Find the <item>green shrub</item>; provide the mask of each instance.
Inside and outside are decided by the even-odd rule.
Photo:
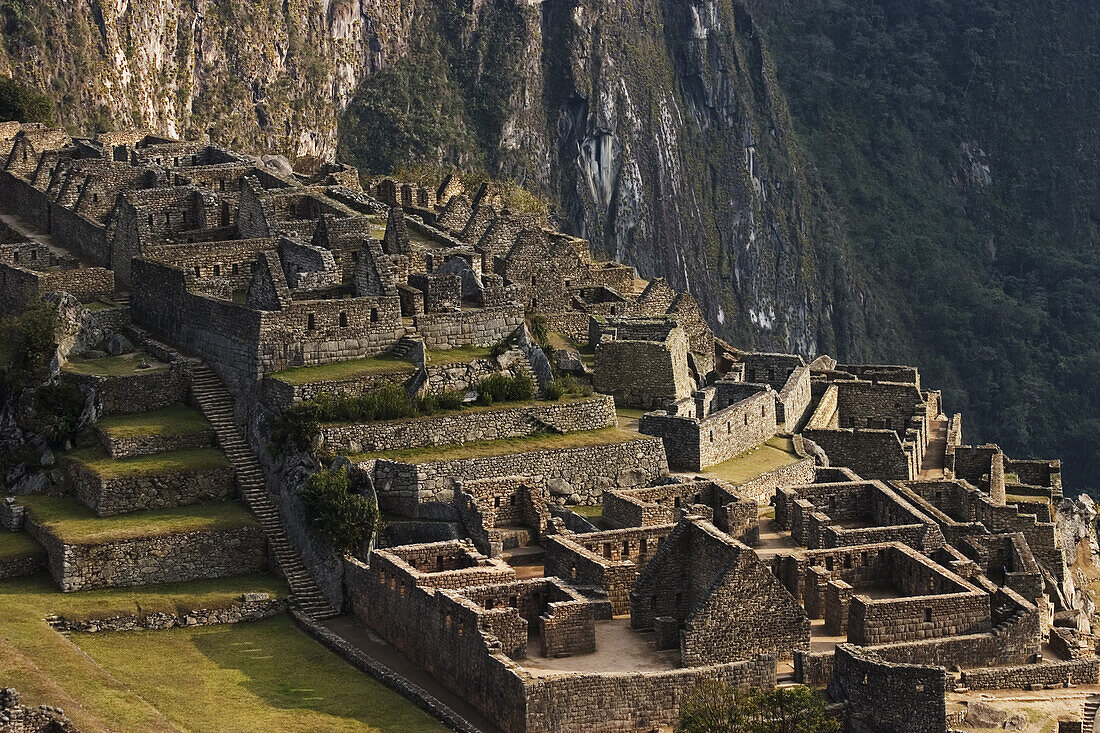
[[[560,399],[566,392],[566,391],[559,380],[549,385],[545,391],[545,396],[547,400],[556,401]]]
[[[65,383],[41,385],[34,392],[33,404],[35,413],[34,428],[53,444],[60,444],[75,438],[79,421],[85,402],[83,394],[76,386]]]
[[[335,471],[322,471],[311,476],[298,492],[310,523],[317,530],[340,552],[351,554],[363,551],[381,525],[380,513],[376,502],[352,491],[351,483],[346,470]]]
[[[509,350],[509,346],[506,341],[502,340],[493,345],[490,350],[490,358],[497,358],[501,356]]]
[[[515,376],[510,376],[498,374],[485,378],[478,383],[477,389],[482,404],[492,404],[496,402],[502,402],[525,401],[533,399],[537,391],[535,384],[527,375],[522,373]]]
[[[594,392],[592,385],[590,383],[579,380],[573,375],[567,374],[559,377],[557,381],[560,385],[566,394],[582,396],[591,396]]]
[[[825,701],[820,694],[805,686],[744,691],[715,680],[709,680],[700,684],[695,691],[683,704],[676,730],[680,733],[836,733],[841,730],[840,722],[828,713]]]
[[[461,409],[463,405],[465,397],[465,392],[458,390],[448,390],[438,396],[439,407],[443,410],[449,410],[451,411]]]
[[[528,314],[527,319],[531,332],[533,338],[540,347],[546,348],[549,344],[549,329],[547,317],[541,313],[532,311]]]
[[[13,79],[7,78],[0,78],[0,121],[35,122],[50,125],[54,124],[53,108],[49,99],[32,86],[22,84]]]
[[[4,351],[11,368],[11,376],[22,383],[31,378],[45,366],[56,348],[56,332],[58,325],[57,312],[53,305],[39,301],[28,306],[21,315],[5,318],[0,324],[0,350]]]

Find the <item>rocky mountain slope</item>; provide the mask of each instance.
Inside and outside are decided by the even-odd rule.
[[[1096,35],[1099,12],[1082,0],[1041,8],[1000,0],[962,3],[836,0],[82,0],[64,5],[27,0],[1,0],[0,71],[28,81],[54,98],[58,119],[75,128],[144,124],[188,138],[203,135],[240,148],[325,158],[338,154],[368,172],[386,172],[409,163],[474,167],[515,180],[550,200],[566,228],[589,237],[597,249],[694,293],[721,334],[743,346],[919,364],[929,385],[944,388],[949,406],[967,412],[967,440],[999,440],[1014,455],[1064,455],[1070,487],[1096,485],[1085,468],[1100,455],[1092,439],[1100,393],[1088,386],[1100,357],[1097,249],[1097,142]]]

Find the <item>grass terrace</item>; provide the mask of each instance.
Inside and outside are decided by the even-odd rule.
[[[37,556],[45,556],[45,549],[28,535],[24,532],[12,532],[0,530],[0,561]]]
[[[190,731],[279,731],[310,733],[323,730],[335,732],[372,731],[412,732],[446,730],[411,703],[355,669],[299,630],[286,615],[258,622],[198,628],[177,628],[155,633],[127,632],[109,635],[74,634],[73,641],[110,674],[148,701],[171,722]],[[162,663],[164,659],[174,660],[170,666]]]
[[[461,459],[519,454],[527,452],[608,445],[627,442],[647,437],[634,432],[610,427],[597,430],[559,434],[543,433],[513,438],[473,442],[443,447],[431,447],[356,454],[348,457],[354,462],[372,459],[384,459],[407,463],[425,463]]]
[[[582,361],[588,368],[593,369],[595,366],[595,350],[586,343],[580,344],[575,342],[560,332],[552,331],[548,334],[549,345],[556,349],[571,348],[577,351]]]
[[[168,509],[141,511],[110,517],[98,518],[91,510],[72,498],[31,495],[19,499],[27,508],[30,518],[66,544],[102,544],[130,539],[178,534],[196,531],[216,531],[256,525],[255,519],[241,504],[230,501],[221,501]]]
[[[101,447],[68,452],[63,457],[81,464],[103,478],[118,478],[127,476],[178,473],[230,467],[229,461],[220,449],[210,448],[180,450],[118,459],[111,458]]]
[[[162,612],[224,608],[236,603],[244,592],[263,592],[282,597],[288,593],[285,583],[265,573],[135,588],[94,590],[61,595],[45,574],[0,582],[0,680],[15,680],[27,705],[49,704],[61,707],[83,733],[188,731],[380,731],[396,733],[444,730],[415,706],[359,672],[297,629],[285,615],[261,622],[149,632],[62,635],[49,627],[44,618],[54,614],[75,620],[91,620],[127,613]]]
[[[748,450],[729,460],[703,469],[704,473],[737,485],[742,484],[769,471],[802,460],[795,452],[791,439],[775,436],[756,448]]]
[[[603,506],[602,505],[567,505],[566,508],[577,514],[589,519],[598,519],[602,518],[603,512]]]
[[[349,380],[364,376],[394,374],[413,371],[413,366],[410,361],[385,354],[376,356],[347,361],[291,368],[271,374],[270,377],[294,385],[303,385],[317,382]]]
[[[468,363],[475,360],[491,359],[491,347],[469,346],[455,348],[442,350],[426,350],[428,365],[434,365]]]
[[[186,405],[179,403],[157,410],[149,412],[108,417],[102,419],[95,425],[109,436],[116,438],[128,438],[144,436],[180,436],[193,435],[211,429],[211,425],[200,412]]]
[[[134,353],[93,359],[71,358],[63,371],[86,375],[110,377],[152,372],[165,370],[169,368],[168,364],[157,360],[145,353],[140,351]],[[149,368],[141,369],[138,365],[143,361],[148,364]]]

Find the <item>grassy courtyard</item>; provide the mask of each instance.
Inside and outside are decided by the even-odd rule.
[[[281,597],[288,591],[281,581],[263,574],[137,588],[96,590],[61,595],[45,573],[27,578],[0,581],[0,684],[17,686],[28,705],[48,704],[61,707],[84,733],[190,731],[376,731],[391,732],[444,730],[415,706],[352,667],[304,634],[285,615],[261,622],[214,627],[173,629],[169,631],[63,635],[50,628],[43,619],[51,613],[75,620],[101,618],[115,614],[225,607],[237,601],[244,592],[265,592]]]
[[[158,361],[149,355],[142,352],[92,359],[71,358],[63,370],[86,375],[111,377],[116,376],[125,376],[137,373],[147,373],[169,369],[169,365]],[[138,367],[143,361],[150,366],[144,369]]]
[[[541,433],[522,437],[474,442],[442,447],[430,447],[358,454],[349,457],[353,462],[380,458],[409,463],[422,463],[493,456],[511,455],[525,452],[607,445],[626,442],[644,437],[636,433],[612,427],[597,430],[560,434]]]
[[[703,469],[704,473],[737,485],[742,484],[764,473],[800,460],[790,439],[776,436],[756,448],[748,450],[729,460]]]
[[[100,448],[68,452],[64,455],[65,459],[78,462],[103,478],[115,478],[128,476],[178,473],[228,467],[230,463],[221,450],[212,448],[179,450],[139,456],[115,459]]]
[[[211,425],[200,412],[184,404],[178,403],[161,409],[142,413],[105,417],[97,422],[96,426],[109,436],[116,438],[128,438],[144,436],[183,436],[196,434],[211,429]]]
[[[339,381],[374,375],[399,374],[414,371],[410,361],[387,355],[378,356],[332,363],[290,368],[271,374],[271,377],[295,386],[325,381]]]
[[[99,518],[89,509],[74,499],[39,495],[20,497],[20,502],[26,505],[31,518],[65,543],[78,544],[99,544],[136,538],[158,536],[204,530],[213,531],[255,525],[255,518],[240,504],[229,500],[168,509],[141,511],[110,517]]]

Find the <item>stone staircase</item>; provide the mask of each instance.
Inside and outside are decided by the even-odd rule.
[[[1096,719],[1100,710],[1100,699],[1093,697],[1085,701],[1083,713],[1083,724],[1082,729],[1083,733],[1094,733],[1096,724]]]
[[[420,340],[407,335],[400,338],[388,353],[396,358],[403,359],[407,357],[413,348],[419,345]]]
[[[338,612],[328,603],[286,536],[277,507],[267,492],[262,467],[236,426],[233,414],[234,400],[215,373],[206,364],[195,364],[192,377],[192,393],[199,408],[208,421],[213,425],[219,444],[234,467],[241,498],[256,518],[266,535],[273,555],[286,578],[292,594],[292,600],[306,616],[315,621],[336,616]]]

